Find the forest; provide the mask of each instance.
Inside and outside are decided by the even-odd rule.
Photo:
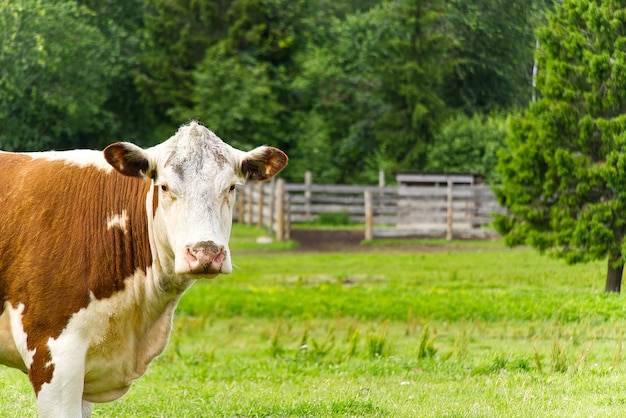
[[[380,169],[392,176],[393,171],[432,171],[484,173],[489,183],[498,183],[497,153],[504,145],[510,116],[526,108],[532,99],[537,29],[546,24],[546,17],[555,6],[548,0],[271,0],[0,0],[0,150],[25,150],[101,148],[120,139],[146,146],[166,140],[182,124],[196,118],[234,146],[248,149],[260,143],[278,146],[289,154],[291,163],[283,175],[290,181],[302,181],[304,171],[311,171],[317,183],[376,183]]]

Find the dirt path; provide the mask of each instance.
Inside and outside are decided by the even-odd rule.
[[[316,230],[293,229],[291,232],[291,238],[299,243],[295,251],[308,252],[328,252],[351,251],[363,251],[368,249],[360,245],[361,240],[365,239],[363,231],[341,230]]]
[[[291,238],[298,242],[298,247],[292,251],[299,252],[378,252],[384,251],[407,252],[432,252],[493,250],[504,247],[459,245],[454,243],[446,244],[433,244],[397,243],[393,245],[359,245],[364,238],[364,232],[360,230],[343,230],[293,229],[291,232]]]

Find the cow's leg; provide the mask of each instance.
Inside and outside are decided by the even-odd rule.
[[[37,404],[38,412],[40,417],[52,418],[61,417],[82,418],[84,407],[82,398],[83,392],[83,383],[84,377],[82,372],[69,369],[77,366],[75,365],[61,365],[56,363],[52,380],[48,383],[43,384],[37,395]]]
[[[90,418],[92,414],[93,404],[93,403],[83,400],[82,403],[82,418]]]
[[[52,369],[52,375],[48,382],[42,384],[37,394],[37,406],[40,417],[62,417],[83,418],[85,411],[89,417],[91,413],[91,404],[83,402],[83,398],[85,366],[85,357],[86,351],[76,339],[61,337],[57,340],[51,340],[47,343],[50,350],[50,363],[33,362],[30,372],[31,380],[43,371]],[[36,370],[37,366],[43,369]],[[33,385],[38,388],[34,381]]]

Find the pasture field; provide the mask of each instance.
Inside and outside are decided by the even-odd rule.
[[[599,417],[624,415],[626,408],[626,357],[622,351],[626,330],[626,301],[623,296],[603,294],[605,262],[570,266],[527,249],[506,249],[498,243],[448,244],[436,241],[425,252],[423,243],[416,243],[413,252],[405,244],[395,249],[373,246],[363,251],[343,253],[310,253],[289,251],[291,245],[278,243],[259,250],[253,238],[261,232],[235,225],[232,242],[237,270],[233,275],[196,283],[181,300],[169,346],[124,398],[112,403],[94,406],[94,416],[117,417]],[[26,378],[17,371],[0,367],[0,417],[35,417],[34,398]]]

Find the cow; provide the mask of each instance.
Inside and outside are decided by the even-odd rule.
[[[261,146],[246,153],[227,144],[200,123],[194,121],[183,126],[164,143],[145,149],[127,142],[112,143],[102,151],[81,150],[22,153],[0,152],[0,298],[0,363],[26,372],[36,396],[37,411],[41,417],[90,417],[94,403],[113,401],[127,392],[133,381],[143,375],[152,360],[164,350],[169,337],[175,308],[184,292],[196,279],[209,279],[233,272],[229,244],[236,185],[247,180],[264,181],[279,173],[288,163],[287,155],[275,147]]]

